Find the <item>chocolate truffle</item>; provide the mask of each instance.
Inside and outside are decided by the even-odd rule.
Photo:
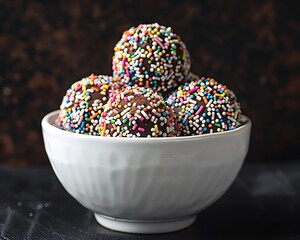
[[[64,96],[61,104],[58,118],[55,124],[64,130],[82,134],[99,135],[99,120],[105,106],[110,96],[114,90],[119,87],[116,85],[112,85],[112,77],[101,75],[96,75],[92,74],[88,77],[86,77],[72,84],[70,88],[66,91],[66,95]]]
[[[179,136],[197,135],[201,134],[219,132],[231,130],[240,125],[241,107],[234,93],[224,85],[211,78],[206,78],[204,77],[200,78],[193,74],[188,75],[189,82],[186,82],[170,95],[167,100],[175,114],[175,118],[177,123],[175,126]]]
[[[167,137],[173,135],[174,125],[173,113],[171,109],[164,100],[163,97],[156,93],[152,89],[136,86],[130,86],[120,90],[119,92],[114,93],[112,97],[109,100],[105,109],[101,116],[100,123],[101,135],[111,137]]]
[[[166,27],[155,23],[153,24],[142,24],[137,27],[133,27],[123,33],[122,37],[114,48],[114,54],[112,61],[113,76],[116,81],[124,82],[130,86],[136,85],[154,89],[164,95],[173,88],[175,88],[183,82],[190,68],[190,56],[185,44],[177,34],[169,27]]]

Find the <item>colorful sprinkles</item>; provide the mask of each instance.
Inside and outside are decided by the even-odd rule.
[[[193,74],[188,75],[188,82],[186,82],[170,95],[167,101],[177,116],[175,118],[177,123],[175,126],[179,136],[198,135],[207,133],[220,132],[231,130],[240,125],[240,121],[241,111],[240,104],[237,100],[235,94],[224,85],[219,83],[213,79],[204,77],[200,78]]]
[[[115,137],[168,137],[173,136],[174,128],[174,124],[173,113],[170,107],[168,106],[163,97],[153,91],[152,89],[135,86],[130,86],[123,89],[113,95],[108,102],[106,107],[101,117],[100,127],[102,136]]]
[[[109,98],[112,93],[117,87],[119,85],[114,85],[112,88],[112,77],[101,75],[96,75],[92,74],[88,77],[86,77],[72,84],[70,88],[67,90],[66,94],[63,98],[60,108],[59,116],[56,122],[57,125],[64,130],[82,134],[95,135],[100,135],[99,126],[99,121],[100,117]]]
[[[191,61],[189,53],[184,43],[177,34],[173,32],[171,28],[154,23],[155,24],[142,24],[137,27],[133,27],[123,33],[121,40],[115,45],[114,54],[112,61],[113,76],[116,81],[124,82],[130,86],[143,86],[147,88],[151,88],[162,93],[163,94],[169,90],[177,87],[179,83],[183,82],[190,68]]]
[[[186,136],[228,131],[236,128],[242,124],[241,117],[241,107],[234,93],[224,85],[211,78],[200,77],[190,72],[191,62],[189,53],[184,43],[176,33],[169,27],[162,26],[157,23],[151,24],[141,24],[137,27],[132,27],[123,33],[122,37],[114,47],[114,55],[112,59],[112,67],[113,73],[112,77],[103,75],[91,75],[76,82],[67,90],[60,107],[59,115],[56,121],[56,125],[64,130],[76,133],[108,137],[159,137]]]

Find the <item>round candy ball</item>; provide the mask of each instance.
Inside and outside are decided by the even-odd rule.
[[[167,104],[162,96],[154,92],[153,89],[134,86],[131,86],[124,88],[117,92],[110,98],[104,111],[101,116],[100,122],[101,126],[101,135],[109,137],[166,137],[173,136],[174,128],[174,115],[171,109]]]
[[[105,106],[110,96],[115,89],[119,89],[117,85],[112,85],[112,77],[103,75],[97,75],[91,74],[91,75],[73,83],[69,89],[67,90],[65,95],[60,106],[60,111],[56,123],[60,128],[64,130],[82,134],[99,135],[99,120]]]
[[[170,95],[167,100],[175,114],[175,118],[177,123],[175,127],[177,130],[179,136],[184,136],[204,134],[232,130],[240,125],[241,107],[234,93],[224,85],[211,78],[199,77],[191,73],[188,78],[190,81],[186,82]]]
[[[113,76],[115,80],[123,82],[131,86],[135,85],[154,89],[165,95],[170,89],[175,88],[182,82],[183,82],[190,68],[190,56],[185,44],[177,34],[169,27],[166,27],[156,23],[152,24],[142,24],[137,27],[133,27],[123,33],[122,37],[114,48],[114,55],[112,59]]]

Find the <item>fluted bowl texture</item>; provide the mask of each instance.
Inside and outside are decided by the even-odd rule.
[[[115,138],[83,135],[64,131],[53,125],[58,115],[58,110],[46,115],[42,121],[42,129],[45,147],[48,156],[55,173],[66,190],[85,207],[96,213],[115,218],[134,220],[159,220],[174,219],[194,215],[214,202],[228,189],[236,177],[242,165],[248,150],[251,126],[251,122],[246,116],[242,116],[245,123],[236,129],[227,132],[185,137],[151,138]]]

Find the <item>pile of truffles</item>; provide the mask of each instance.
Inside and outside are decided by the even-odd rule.
[[[112,61],[112,76],[98,75],[93,74],[73,83],[64,96],[60,107],[60,111],[55,125],[66,131],[83,134],[107,137],[164,137],[187,136],[227,131],[234,129],[241,124],[241,107],[234,93],[223,84],[211,78],[200,77],[190,72],[191,63],[189,51],[183,41],[171,28],[154,23],[155,24],[142,24],[125,31],[115,46]]]

